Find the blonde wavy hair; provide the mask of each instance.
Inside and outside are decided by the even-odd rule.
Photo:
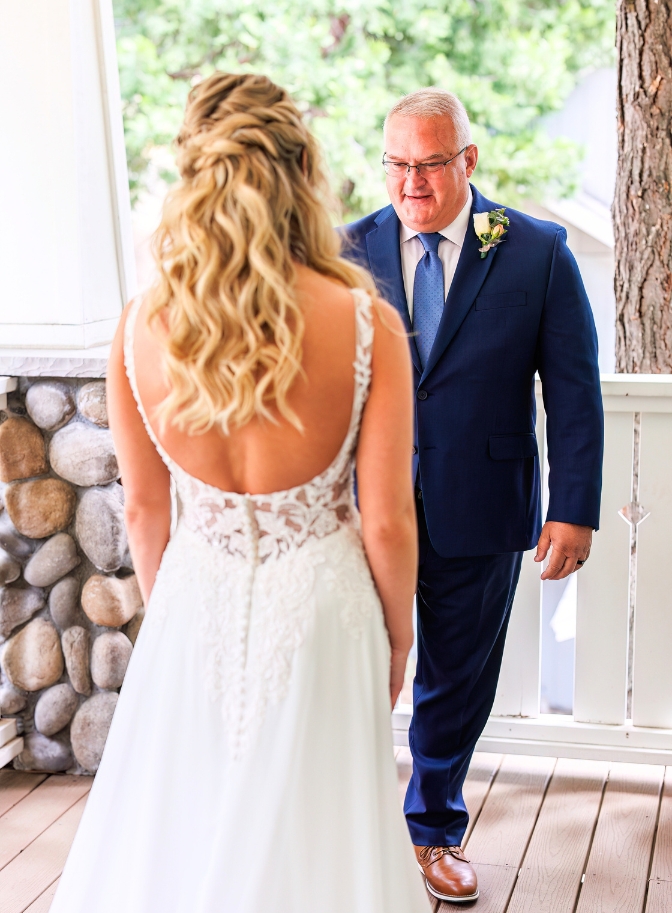
[[[375,291],[370,275],[340,256],[340,242],[325,205],[329,192],[317,145],[288,93],[264,76],[217,73],[191,90],[177,144],[177,164],[182,178],[166,199],[162,219],[153,241],[159,276],[149,295],[149,318],[164,348],[164,369],[170,392],[157,409],[157,418],[193,435],[218,427],[224,434],[261,416],[277,422],[277,413],[301,430],[301,423],[288,403],[288,393],[301,370],[304,318],[295,294],[296,262],[347,285]]]

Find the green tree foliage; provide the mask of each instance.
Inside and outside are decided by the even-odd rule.
[[[561,106],[580,74],[613,60],[614,0],[295,0],[114,0],[127,148],[133,191],[141,191],[153,169],[169,180],[175,176],[165,151],[177,131],[189,87],[215,70],[263,72],[292,92],[324,148],[336,190],[350,219],[385,202],[381,166],[381,128],[386,111],[399,96],[423,86],[439,85],[457,93],[467,106],[481,154],[477,178],[480,189],[509,205],[524,197],[571,194],[580,150],[566,139],[550,140],[539,125],[540,118]]]

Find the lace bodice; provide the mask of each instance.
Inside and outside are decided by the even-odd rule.
[[[134,332],[140,301],[134,302],[129,312],[125,329],[124,352],[126,370],[137,406],[148,433],[176,483],[181,522],[211,544],[229,553],[258,563],[300,547],[311,538],[322,538],[343,526],[358,526],[358,513],[354,502],[353,483],[353,464],[363,409],[370,389],[373,334],[370,296],[363,289],[353,289],[356,319],[355,385],[352,411],[348,431],[337,456],[328,468],[308,482],[287,490],[255,495],[227,492],[191,476],[170,457],[160,443],[149,421],[138,391],[134,355]]]

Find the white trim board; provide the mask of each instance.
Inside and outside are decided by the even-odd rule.
[[[0,748],[0,769],[8,764],[24,750],[24,737],[18,736]]]
[[[672,764],[672,730],[637,727],[628,722],[623,725],[613,725],[578,723],[571,716],[542,714],[538,718],[490,717],[483,733],[476,746],[477,751],[500,753],[572,758],[576,759],[617,761],[654,764]],[[410,705],[401,705],[393,714],[393,736],[395,745],[408,745],[408,728],[411,716]]]

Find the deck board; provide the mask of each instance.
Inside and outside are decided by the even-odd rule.
[[[45,830],[59,818],[83,796],[87,794],[92,784],[91,778],[76,776],[52,776],[41,784],[0,818],[0,871],[27,847]]]
[[[0,871],[0,913],[25,913],[26,909],[59,877],[63,867],[84,808],[87,796],[83,796],[80,800],[51,825],[19,855]]]
[[[50,906],[55,895],[59,879],[58,879],[51,885],[26,909],[25,913],[48,913]]]
[[[4,815],[7,811],[26,796],[47,778],[47,774],[26,773],[3,768],[0,772],[0,816]]]
[[[548,758],[520,756],[507,756],[502,763],[477,822],[466,845],[466,853],[472,862],[494,866],[510,866],[519,867],[539,811],[548,780],[552,773],[555,760]]]
[[[668,881],[651,881],[649,883],[646,909],[646,913],[670,913],[672,910],[672,882]]]
[[[507,913],[573,913],[602,798],[603,790],[609,767],[607,763],[559,759],[557,764],[524,860]]]
[[[660,811],[650,878],[659,881],[672,882],[672,767],[667,766],[665,776]]]
[[[477,752],[473,756],[463,789],[463,794],[469,815],[469,822],[463,843],[466,844],[477,821],[503,759],[502,755]]]
[[[475,913],[503,913],[506,909],[517,874],[517,867],[508,865],[494,865],[474,863],[474,868],[477,875],[480,895],[475,907]],[[437,913],[453,913],[457,909],[455,905],[447,903],[441,903],[437,908]],[[465,908],[470,910],[470,904]]]
[[[587,866],[585,882],[580,893],[576,913],[632,913],[643,909],[664,769],[654,765],[612,764]]]

